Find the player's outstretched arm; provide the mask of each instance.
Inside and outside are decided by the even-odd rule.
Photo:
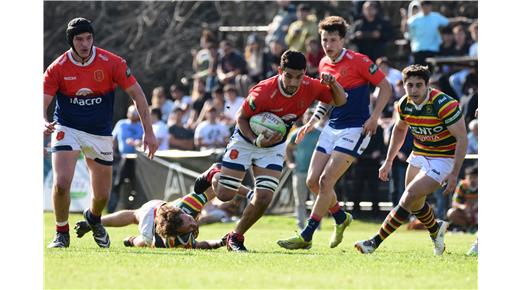
[[[379,92],[375,106],[373,111],[370,117],[363,126],[363,133],[368,134],[374,135],[376,133],[377,125],[378,120],[381,115],[384,108],[388,102],[392,94],[392,88],[389,82],[384,78],[377,86],[379,88]]]
[[[204,249],[208,250],[213,249],[217,249],[223,246],[225,246],[225,242],[222,242],[222,240],[208,240],[206,241],[197,241],[194,247],[194,249]]]
[[[125,90],[130,96],[133,100],[139,114],[144,131],[143,142],[145,152],[148,148],[148,158],[152,159],[158,147],[158,143],[153,132],[147,101],[144,93],[140,85],[136,81],[136,83]]]
[[[379,170],[379,178],[384,181],[388,181],[388,175],[391,170],[393,162],[399,150],[402,146],[406,137],[406,135],[408,130],[408,126],[403,120],[399,119],[398,120],[393,129],[386,158],[383,163]]]
[[[451,172],[443,181],[443,183],[446,183],[446,187],[443,193],[448,194],[452,193],[455,189],[458,175],[463,164],[465,157],[468,143],[466,127],[464,122],[464,118],[460,118],[457,122],[447,127],[450,132],[456,139],[456,147],[455,151],[454,164]]]

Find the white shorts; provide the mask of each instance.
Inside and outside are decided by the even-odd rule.
[[[161,200],[150,200],[141,206],[136,212],[137,218],[139,222],[138,227],[139,232],[147,245],[151,246],[153,242],[155,232],[154,221],[154,209],[165,202]]]
[[[228,168],[236,170],[245,171],[253,164],[258,167],[280,171],[282,171],[285,155],[285,142],[272,147],[262,148],[257,147],[245,140],[237,131],[232,136],[230,142],[226,148],[226,151],[223,157],[222,166]]]
[[[424,172],[428,176],[432,178],[441,184],[444,178],[452,171],[454,163],[454,158],[429,157],[418,155],[411,153],[407,160],[410,165],[415,167],[420,168],[420,172]]]
[[[63,151],[77,151],[81,150],[86,157],[104,165],[112,165],[113,161],[113,145],[112,136],[101,136],[88,133],[58,124],[55,126],[56,130],[52,134],[51,144],[52,152]]]
[[[371,136],[362,134],[362,127],[335,129],[327,125],[321,133],[316,148],[316,150],[330,155],[333,150],[348,154],[357,158],[362,154],[370,142]]]

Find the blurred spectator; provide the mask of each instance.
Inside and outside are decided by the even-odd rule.
[[[450,85],[457,95],[456,97],[460,99],[464,93],[464,89],[463,87],[467,77],[473,70],[467,69],[469,68],[465,68],[453,74],[449,78],[449,83]],[[470,48],[469,45],[465,40],[465,31],[464,34],[461,32],[463,28],[458,28],[459,34],[459,39],[461,50],[464,51],[465,49],[467,55],[474,57],[477,57],[477,50],[478,44],[476,44],[478,40],[477,28],[475,23],[471,28],[474,32],[471,33],[474,43]],[[455,33],[455,28],[462,26],[457,26],[453,29]],[[461,41],[464,39],[464,42]]]
[[[212,97],[211,101],[206,102],[199,116],[198,123],[202,122],[205,115],[208,110],[212,107],[216,109],[217,115],[217,120],[226,124],[231,131],[235,123],[235,116],[232,118],[228,117],[225,113],[226,110],[225,105],[224,91],[223,91],[222,87],[218,86],[220,87],[215,87],[212,91]]]
[[[386,78],[388,81],[392,86],[394,91],[398,90],[397,89],[396,87],[399,81],[402,81],[402,75],[400,71],[392,67],[387,57],[381,57],[375,60],[376,65],[380,68],[379,69],[385,74]],[[397,96],[400,98],[402,95]]]
[[[211,107],[206,113],[206,120],[202,122],[196,127],[194,136],[195,146],[201,150],[213,148],[224,148],[229,140],[230,134],[228,127],[224,123],[217,121],[217,113],[215,108]]]
[[[478,224],[478,168],[475,166],[466,168],[465,173],[465,178],[461,180],[457,186],[452,201],[452,207],[448,210],[447,215],[448,218],[452,224],[462,227],[464,230],[475,231]]]
[[[192,101],[190,96],[185,94],[184,87],[183,89],[182,85],[172,84],[170,87],[170,95],[173,100],[173,108],[172,110],[178,107],[180,107],[183,111],[183,123],[187,123],[189,119],[189,111]],[[163,118],[164,120],[164,115]]]
[[[464,95],[460,99],[460,105],[461,109],[464,114],[465,122],[467,124],[475,118],[475,113],[478,107],[478,76],[474,73],[469,73],[466,77],[463,87]]]
[[[119,200],[119,191],[124,179],[128,176],[130,176],[133,169],[129,164],[127,165],[125,154],[136,153],[136,147],[140,146],[141,144],[144,132],[139,117],[137,110],[134,105],[130,105],[127,110],[127,118],[119,120],[113,128],[112,134],[114,141],[114,154],[113,171],[112,188],[107,205],[107,210],[110,214],[115,211]]]
[[[469,123],[468,128],[469,128],[468,139],[467,154],[478,154],[478,119],[474,119]]]
[[[454,50],[455,44],[454,37],[452,28],[448,26],[444,26],[446,27],[442,27],[440,31],[441,35],[442,42],[440,47],[439,54],[441,56],[451,56],[455,55],[455,48]]]
[[[270,69],[269,64],[269,51],[264,49],[263,42],[256,33],[254,33],[249,35],[247,39],[247,43],[245,48],[244,55],[247,64],[248,78],[248,84],[255,84],[264,79],[267,78],[267,73]]]
[[[308,38],[318,37],[318,25],[316,16],[311,13],[310,7],[307,4],[303,3],[298,5],[297,10],[297,20],[290,24],[287,34],[285,37],[285,42],[287,45],[289,50],[299,51],[300,52],[305,53],[306,50],[305,45]]]
[[[352,212],[354,216],[359,215],[360,211],[360,201],[368,200],[362,197],[365,197],[372,202],[372,213],[378,213],[378,203],[381,199],[379,192],[379,187],[380,181],[378,177],[378,171],[385,153],[386,148],[385,147],[382,127],[379,124],[376,129],[376,133],[372,136],[368,145],[363,154],[353,161],[353,185],[352,194],[350,195],[351,199],[354,203]]]
[[[459,56],[465,56],[469,54],[469,49],[470,45],[468,41],[467,36],[466,28],[462,25],[458,25],[453,28],[453,33],[455,42],[454,49],[454,55]]]
[[[169,144],[169,149],[188,150],[194,150],[194,131],[190,129],[183,126],[182,118],[183,112],[181,108],[177,107],[170,114],[168,122]]]
[[[283,46],[283,42],[280,40],[274,40],[269,43],[269,59],[268,63],[269,71],[265,72],[267,77],[271,77],[278,74],[278,68],[280,64],[282,54],[286,51],[285,50]]]
[[[247,74],[247,67],[246,62],[242,55],[233,47],[231,41],[227,40],[220,41],[220,49],[217,70],[217,74],[219,82],[223,85],[230,84],[237,86],[237,89],[242,92],[243,89],[247,91],[247,84],[241,84],[242,75]]]
[[[199,78],[194,79],[192,91],[191,96],[191,110],[189,110],[189,116],[187,124],[186,122],[188,128],[193,129],[198,125],[198,121],[200,113],[203,107],[207,100],[211,99],[211,94],[205,91],[205,83]]]
[[[409,35],[407,27],[407,23],[408,19],[409,19],[420,12],[420,4],[418,0],[414,0],[409,3],[409,4],[407,9],[404,8],[400,8],[401,21],[400,22],[400,30],[403,35],[406,39],[409,39]]]
[[[117,151],[121,154],[136,153],[136,147],[139,147],[144,133],[139,117],[137,110],[134,105],[129,105],[127,112],[127,118],[119,120],[114,127],[112,134],[114,141],[116,147],[114,151]]]
[[[385,47],[387,42],[392,39],[393,35],[391,24],[379,16],[377,4],[371,1],[368,1],[363,4],[362,11],[363,17],[360,19],[354,22],[353,29],[354,30],[352,43],[356,44],[359,52],[365,54],[373,61],[384,55]]]
[[[306,42],[306,51],[305,56],[307,60],[307,69],[306,74],[311,77],[315,78],[319,78],[318,71],[319,64],[321,60],[325,55],[318,38],[309,38]]]
[[[162,116],[161,109],[159,108],[150,108],[152,128],[155,136],[159,145],[158,150],[167,150],[169,149],[168,142],[168,128],[166,124],[162,120]]]
[[[469,56],[475,57],[478,56],[478,22],[475,22],[471,24],[469,28],[470,34],[473,42],[470,47],[469,50]]]
[[[194,76],[196,78],[200,78],[206,85],[206,91],[210,91],[212,87],[217,84],[216,74],[217,62],[217,50],[216,39],[212,32],[206,29],[202,33],[200,40],[200,50],[194,52],[194,54],[192,66],[195,73]]]
[[[236,89],[233,85],[225,85],[224,88],[225,108],[224,115],[228,118],[235,120],[237,115],[237,113],[241,106],[244,101],[244,99],[242,96],[238,96],[238,93]]]
[[[441,38],[439,34],[439,28],[449,24],[449,19],[437,12],[432,11],[432,6],[431,1],[421,1],[420,3],[421,11],[407,20],[407,26],[408,36],[411,42],[411,49],[413,58],[412,63],[416,64],[427,65],[426,58],[438,55],[441,42]]]
[[[277,4],[279,8],[271,23],[269,24],[267,33],[265,41],[266,41],[266,44],[271,44],[272,40],[282,45],[282,49],[286,49],[285,38],[288,30],[291,23],[297,20],[296,13],[296,9],[295,5],[291,4],[290,1],[284,0],[277,0]]]
[[[174,105],[173,101],[167,98],[164,87],[160,86],[155,88],[154,88],[152,92],[151,102],[151,106],[160,108],[163,115],[163,121],[165,121],[166,123],[169,113],[173,110],[174,106]]]
[[[287,167],[292,170],[292,190],[295,202],[295,214],[297,218],[297,224],[300,230],[304,228],[307,217],[306,202],[309,198],[312,199],[314,198],[306,183],[307,174],[310,162],[314,149],[322,130],[323,122],[326,118],[320,122],[320,127],[306,134],[300,143],[296,144],[295,142],[297,130],[293,131],[288,139],[286,149],[287,163]],[[306,111],[302,117],[302,123],[306,124],[313,115],[314,109],[311,108]]]

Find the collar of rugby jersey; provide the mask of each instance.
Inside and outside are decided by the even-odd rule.
[[[412,101],[413,106],[414,104],[415,109],[419,111],[420,110],[421,110],[424,105],[428,102],[430,98],[431,88],[428,88],[426,95],[426,96],[421,104],[417,105]]]
[[[340,62],[343,58],[347,51],[348,50],[344,48],[343,47],[341,52],[337,58],[333,60],[331,58],[331,62],[333,63],[337,63]]]
[[[94,60],[96,56],[96,47],[94,46],[92,46],[92,52],[90,58],[84,63],[79,62],[74,59],[72,53],[73,53],[72,48],[68,50],[67,55],[70,61],[74,64],[78,66],[83,67],[90,65]]]

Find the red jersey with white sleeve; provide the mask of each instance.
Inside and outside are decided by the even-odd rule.
[[[335,129],[340,129],[356,127],[362,127],[365,122],[370,116],[369,106],[370,104],[370,92],[369,84],[376,86],[385,78],[384,73],[365,55],[351,50],[343,49],[337,59],[332,60],[326,56],[320,61],[319,70],[320,74],[325,72],[333,75],[348,95],[348,99],[345,105],[333,108],[330,115],[329,126]]]
[[[130,71],[124,59],[108,51],[92,46],[92,56],[83,64],[73,59],[71,50],[67,51],[55,60],[47,69],[44,74],[44,93],[56,97],[56,105],[53,119],[59,124],[92,134],[104,136],[111,136],[115,90],[117,86],[124,90],[135,84],[136,80]]]

